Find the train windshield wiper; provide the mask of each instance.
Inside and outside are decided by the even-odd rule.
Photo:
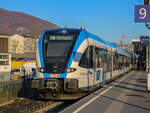
[[[64,56],[60,56],[62,57],[59,56],[57,57],[48,57],[44,60],[49,61],[65,61],[66,57]]]

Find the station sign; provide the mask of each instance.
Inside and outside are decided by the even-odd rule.
[[[135,22],[150,22],[150,5],[135,5],[134,16],[135,14],[134,18],[135,16],[134,20],[135,18]]]
[[[147,45],[145,46],[149,45],[149,40],[150,42],[149,37],[150,36],[141,36],[140,39],[140,44],[143,45]]]

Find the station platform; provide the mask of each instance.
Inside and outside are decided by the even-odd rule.
[[[88,96],[80,100],[74,104],[60,112],[62,113],[150,113],[150,93],[147,93],[146,89],[147,85],[147,73],[142,71],[133,71],[131,72],[126,74],[115,81],[111,83],[106,85]]]

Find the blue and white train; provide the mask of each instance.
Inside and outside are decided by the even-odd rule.
[[[87,92],[92,91],[110,81],[113,80],[121,75],[128,72],[132,69],[135,64],[135,55],[131,55],[125,50],[120,48],[115,45],[104,40],[90,33],[83,29],[69,29],[65,28],[63,29],[59,29],[49,30],[43,33],[37,44],[37,52],[36,56],[37,62],[37,71],[35,80],[38,85],[35,86],[42,92],[46,92],[53,91],[66,93],[73,92]]]

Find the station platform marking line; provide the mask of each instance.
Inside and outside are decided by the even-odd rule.
[[[123,81],[125,79],[135,71],[131,71],[133,72],[128,73],[128,75],[118,81],[115,81],[117,82],[111,85],[113,86],[107,87],[109,88],[105,90],[98,95],[94,97],[86,103],[84,104],[80,107],[71,113],[77,113],[87,106],[91,103],[97,99],[102,95],[106,93],[108,91],[114,87],[114,85],[115,85],[119,84],[117,83]]]

